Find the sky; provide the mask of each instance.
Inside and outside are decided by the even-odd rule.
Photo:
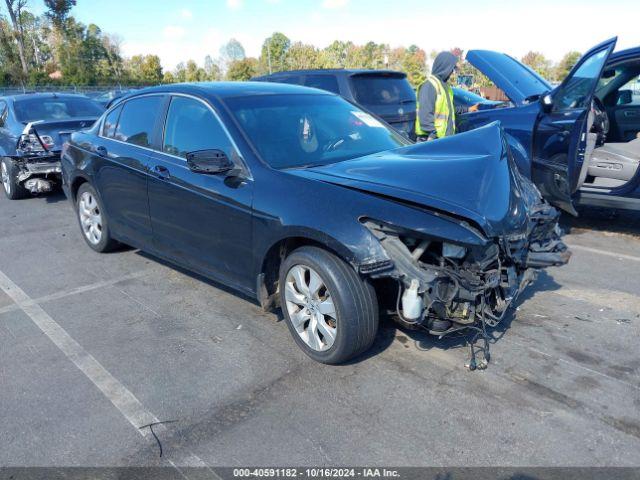
[[[618,49],[640,45],[637,22],[640,17],[640,1],[636,0],[553,0],[530,1],[512,0],[459,0],[455,1],[407,0],[98,0],[78,0],[72,14],[84,24],[95,23],[104,31],[118,36],[122,42],[122,51],[127,56],[138,54],[158,54],[165,69],[173,69],[178,62],[193,59],[202,66],[206,54],[216,58],[222,45],[232,37],[242,42],[248,56],[258,56],[263,40],[277,30],[293,40],[324,47],[337,39],[363,44],[369,41],[389,44],[393,47],[415,44],[429,52],[433,50],[448,50],[452,48],[498,50],[519,58],[532,49],[557,62],[569,50],[585,51],[592,46],[613,36],[618,36]],[[45,8],[41,0],[29,0],[29,6],[37,13]]]

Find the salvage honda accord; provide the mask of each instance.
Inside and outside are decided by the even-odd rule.
[[[63,185],[76,210],[83,237],[91,248],[102,253],[122,242],[185,267],[257,298],[264,308],[280,306],[295,342],[312,358],[323,363],[341,363],[370,348],[376,334],[380,309],[390,306],[402,324],[440,335],[466,328],[483,329],[500,321],[517,294],[534,278],[536,269],[566,263],[570,254],[558,235],[558,212],[542,200],[535,186],[518,172],[500,125],[494,124],[438,142],[412,144],[387,125],[338,96],[306,87],[266,83],[215,83],[156,87],[137,92],[113,105],[91,129],[73,134],[62,154]]]

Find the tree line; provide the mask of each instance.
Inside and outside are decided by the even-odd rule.
[[[240,82],[265,73],[299,69],[338,68],[392,69],[406,72],[411,83],[415,87],[427,77],[429,60],[433,60],[438,52],[433,51],[429,53],[415,45],[393,48],[388,45],[369,42],[363,45],[337,40],[324,48],[290,40],[285,34],[277,32],[265,39],[259,57],[248,57],[241,43],[233,38],[220,48],[217,56],[207,55],[199,65],[193,58],[180,63],[172,70],[164,70],[158,55],[136,55],[126,58],[121,52],[121,38],[102,31],[97,24],[84,25],[70,14],[77,0],[44,0],[46,11],[41,15],[35,15],[28,10],[28,0],[1,0],[5,5],[0,10],[0,85],[30,87],[64,85],[90,86],[125,85],[153,85],[163,83],[228,80]],[[549,80],[556,81],[563,79],[580,56],[579,52],[568,52],[556,66],[539,52],[529,52],[521,60]],[[490,82],[464,61],[457,74],[472,75],[474,85],[489,86]],[[453,47],[452,53],[462,57],[462,50]]]

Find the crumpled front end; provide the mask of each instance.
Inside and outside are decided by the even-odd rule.
[[[523,290],[535,279],[538,269],[566,264],[572,254],[561,239],[562,232],[557,224],[561,213],[541,198],[535,186],[527,179],[516,174],[522,203],[526,208],[527,225],[520,230],[506,231],[499,235],[490,237],[475,229],[475,233],[484,236],[484,245],[470,245],[428,236],[371,219],[363,219],[363,223],[377,238],[393,263],[388,270],[370,275],[374,278],[390,277],[398,281],[398,291],[395,304],[398,321],[407,327],[422,328],[436,335],[445,335],[459,330],[471,328],[481,332],[488,326],[495,326],[504,318],[509,307]],[[463,220],[450,218],[470,229],[475,228]]]

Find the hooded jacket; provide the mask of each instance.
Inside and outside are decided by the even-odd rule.
[[[419,113],[419,120],[421,129],[428,134],[429,137],[435,137],[434,113],[437,94],[437,90],[428,82],[424,82],[420,88],[418,94],[418,101],[420,106]],[[453,54],[449,52],[441,52],[436,56],[430,73],[442,82],[444,87],[453,72],[459,59]],[[467,109],[456,109],[456,113],[464,113]]]

